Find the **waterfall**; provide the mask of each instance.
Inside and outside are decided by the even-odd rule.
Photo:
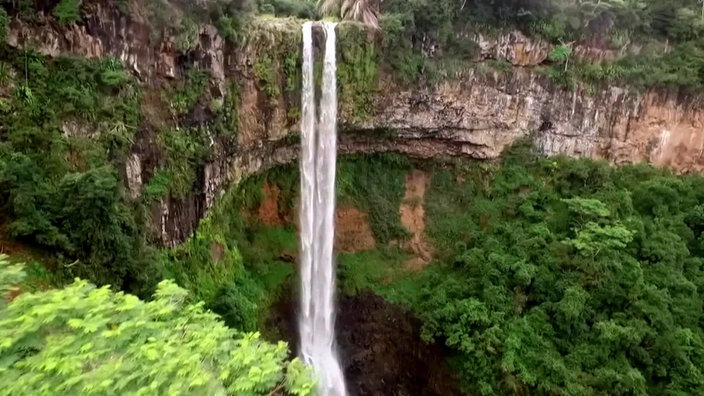
[[[335,193],[337,114],[335,23],[323,22],[326,38],[323,70],[322,93],[319,118],[316,124],[316,114],[312,33],[312,22],[303,24],[301,151],[300,171],[301,177],[300,241],[301,291],[301,308],[299,316],[299,324],[301,340],[301,354],[305,362],[312,366],[317,376],[321,396],[343,396],[347,394],[342,371],[335,348],[335,306],[334,302],[335,276],[333,256]]]

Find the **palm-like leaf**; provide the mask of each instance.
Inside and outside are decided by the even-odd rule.
[[[378,13],[372,3],[373,0],[344,0],[342,4],[340,12],[343,19],[348,19],[358,21],[378,29]]]
[[[318,0],[318,8],[323,15],[328,16],[338,16],[341,8],[341,0]]]
[[[328,16],[334,16],[339,17],[344,20],[352,20],[360,22],[371,27],[378,28],[378,12],[374,4],[374,0],[318,0],[318,6],[322,14]]]

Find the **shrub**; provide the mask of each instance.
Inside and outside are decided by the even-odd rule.
[[[9,17],[4,9],[0,7],[0,46],[4,45],[6,41],[7,37],[7,31],[9,24]]]
[[[56,6],[53,11],[54,16],[58,19],[59,23],[66,25],[76,23],[81,19],[80,6],[82,0],[61,0]]]
[[[2,394],[61,395],[97,395],[109,393],[128,394],[158,394],[267,395],[275,389],[285,389],[292,394],[303,396],[312,393],[314,384],[310,371],[298,360],[286,361],[288,349],[285,343],[271,344],[261,341],[259,333],[239,333],[227,328],[216,314],[204,310],[202,303],[190,304],[187,298],[188,292],[171,281],[161,281],[152,300],[145,302],[132,295],[114,292],[107,287],[98,288],[80,279],[65,288],[35,293],[25,293],[5,304],[6,293],[16,286],[22,275],[19,266],[10,266],[4,256],[0,256],[0,379],[4,383]]]

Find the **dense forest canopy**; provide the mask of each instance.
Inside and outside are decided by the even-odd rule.
[[[704,314],[701,291],[704,287],[703,213],[704,177],[699,175],[679,176],[644,165],[615,168],[592,160],[540,157],[528,142],[508,149],[501,165],[471,162],[416,164],[432,178],[425,200],[427,230],[436,259],[420,273],[407,270],[394,247],[340,256],[341,291],[350,295],[370,289],[414,312],[422,321],[421,335],[426,341],[443,344],[455,352],[451,363],[471,395],[688,395],[704,393]],[[399,204],[404,194],[396,188],[414,164],[387,157],[366,157],[341,166],[341,179],[352,178],[364,195],[355,202],[377,205]],[[361,172],[366,167],[385,168],[386,185],[379,176]],[[389,229],[372,227],[378,237]],[[396,224],[386,214],[383,224]]]
[[[423,321],[423,337],[442,342],[458,352],[457,366],[476,393],[491,394],[631,395],[683,395],[704,393],[704,334],[701,290],[704,286],[701,216],[704,196],[704,178],[698,175],[679,177],[641,165],[616,169],[586,160],[544,159],[515,147],[499,169],[469,168],[454,174],[444,170],[435,174],[428,208],[433,238],[441,249],[445,265],[427,273],[418,294],[410,300]],[[457,183],[458,173],[473,183]]]

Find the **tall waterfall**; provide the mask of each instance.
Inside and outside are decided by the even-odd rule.
[[[301,310],[299,316],[299,323],[301,339],[301,353],[304,361],[313,367],[318,379],[321,396],[343,396],[347,394],[342,370],[336,353],[334,340],[335,314],[334,294],[335,286],[335,276],[333,255],[335,194],[337,110],[335,23],[323,22],[326,38],[319,120],[316,115],[312,34],[312,22],[303,24],[303,59],[301,141],[301,205],[300,216],[301,260]]]

